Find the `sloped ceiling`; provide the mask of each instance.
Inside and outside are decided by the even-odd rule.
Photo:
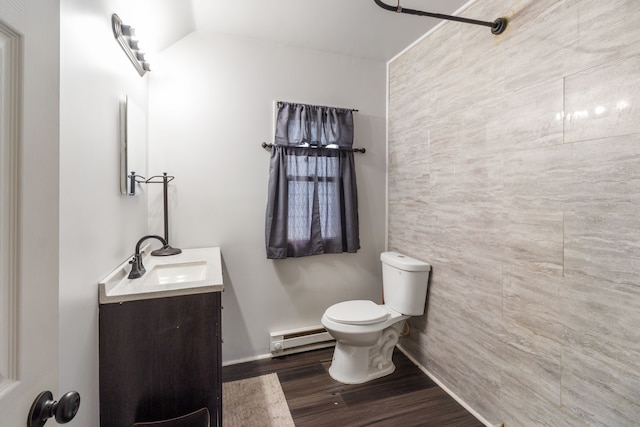
[[[436,19],[389,12],[377,6],[372,0],[192,0],[193,14],[197,30],[218,32],[238,36],[263,39],[278,43],[385,61],[389,60],[441,21]],[[400,0],[401,7],[437,13],[452,14],[469,0]],[[492,21],[498,17],[470,17],[477,19]],[[387,4],[397,4],[397,0],[385,0]]]
[[[196,30],[192,4],[186,0],[144,0],[128,1],[122,0],[115,11],[116,11],[124,23],[135,27],[137,36],[144,45],[143,50],[148,53],[157,53],[167,48],[182,38]]]

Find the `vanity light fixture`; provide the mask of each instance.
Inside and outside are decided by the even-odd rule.
[[[150,64],[145,59],[145,54],[139,48],[139,42],[135,37],[135,28],[129,25],[125,25],[115,12],[112,16],[112,27],[114,36],[123,50],[138,72],[140,76],[151,70]]]

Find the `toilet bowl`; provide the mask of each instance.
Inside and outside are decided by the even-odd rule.
[[[366,300],[356,300],[341,302],[333,305],[326,310],[321,319],[322,324],[332,337],[337,340],[329,373],[332,378],[342,383],[351,384],[363,383],[392,373],[395,369],[392,359],[393,350],[398,341],[404,323],[411,315],[423,315],[430,268],[429,264],[405,256],[394,252],[385,252],[380,255],[383,266],[383,287],[386,304],[379,304]]]
[[[391,359],[394,348],[398,341],[404,322],[409,316],[398,313],[388,307],[365,300],[355,300],[339,303],[330,307],[322,317],[321,322],[330,335],[336,339],[336,344],[331,365],[329,369],[330,376],[340,382],[347,384],[354,384],[366,382],[392,373],[396,369]]]

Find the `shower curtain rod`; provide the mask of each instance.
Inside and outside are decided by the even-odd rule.
[[[398,5],[396,6],[389,5],[380,0],[373,0],[377,5],[386,10],[395,12],[422,16],[426,16],[440,19],[449,20],[465,23],[490,27],[492,34],[497,35],[503,33],[507,27],[508,23],[507,19],[503,17],[498,18],[493,22],[470,19],[455,16],[426,12],[413,9],[405,9],[400,6],[400,0],[398,0]]]

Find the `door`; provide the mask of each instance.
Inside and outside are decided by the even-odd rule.
[[[0,310],[0,425],[24,427],[31,404],[41,391],[50,390],[58,399],[58,265],[59,123],[59,1],[12,0],[0,2],[0,187]]]

